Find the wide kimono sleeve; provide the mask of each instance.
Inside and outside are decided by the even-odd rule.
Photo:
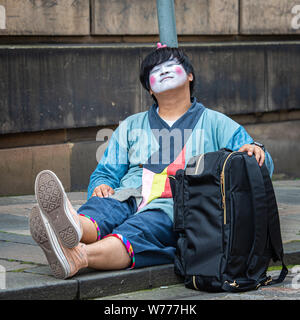
[[[114,189],[119,187],[121,180],[127,172],[129,167],[128,153],[127,140],[127,132],[126,125],[124,125],[125,121],[123,121],[117,129],[113,133],[110,139],[107,147],[102,157],[95,170],[91,175],[89,184],[88,189],[88,199],[90,198],[95,188],[101,184],[105,184],[109,186]]]
[[[254,142],[253,138],[249,135],[245,128],[230,118],[220,113],[217,113],[216,129],[216,133],[219,144],[219,148],[226,148],[230,149],[234,151],[238,151],[242,146],[246,144],[250,144]],[[268,169],[270,176],[272,176],[274,169],[274,165],[271,156],[267,150],[265,150],[265,163]],[[263,136],[260,140],[263,141]]]

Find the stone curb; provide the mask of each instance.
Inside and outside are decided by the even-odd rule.
[[[111,272],[90,272],[79,275],[71,279],[53,281],[53,277],[44,276],[41,284],[26,286],[19,288],[0,290],[0,300],[61,300],[90,299],[98,297],[102,297],[135,291],[149,289],[167,285],[177,284],[183,281],[174,273],[174,268],[172,264],[150,267],[134,270],[126,270]]]
[[[71,279],[54,281],[49,277],[49,282],[45,281],[40,284],[13,289],[0,290],[0,300],[78,300],[98,298],[136,291],[140,290],[144,290],[177,284],[184,281],[174,273],[174,268],[172,264],[157,266],[133,270],[126,270],[111,272],[86,272]],[[296,264],[300,264],[300,251],[291,251],[285,253],[285,265]],[[280,265],[277,261],[276,263],[271,262],[269,266]]]

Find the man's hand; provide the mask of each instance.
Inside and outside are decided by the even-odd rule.
[[[107,197],[115,193],[113,189],[109,186],[105,184],[101,184],[101,185],[95,188],[93,192],[92,197],[94,196],[103,197]]]
[[[251,156],[254,154],[257,161],[260,167],[261,166],[262,166],[265,160],[265,153],[262,148],[253,144],[244,144],[239,150],[239,152],[248,152],[248,155]]]

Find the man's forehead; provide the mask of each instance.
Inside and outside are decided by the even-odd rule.
[[[162,66],[171,62],[173,62],[177,64],[179,64],[179,62],[177,58],[175,56],[175,59],[172,55],[168,60],[154,66],[151,70],[155,69],[153,68],[158,68]]]

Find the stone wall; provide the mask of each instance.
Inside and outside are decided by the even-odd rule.
[[[156,11],[156,0],[16,0],[0,0],[0,35],[48,35],[52,36],[73,35],[157,35],[158,31]],[[175,6],[177,29],[178,35],[206,35],[269,34],[300,34],[300,4],[293,0],[209,0],[175,0]]]
[[[19,47],[0,46],[0,72],[1,76],[0,89],[2,96],[0,100],[0,134],[31,132],[69,128],[81,128],[99,126],[111,126],[117,124],[131,114],[146,110],[152,103],[148,93],[142,87],[139,81],[139,71],[140,63],[144,56],[152,50],[152,45],[95,45],[91,46],[73,45],[35,45]],[[206,106],[229,115],[241,115],[296,110],[300,109],[299,75],[300,71],[300,43],[295,42],[243,43],[204,44],[186,44],[182,46],[190,58],[195,70],[196,80],[194,95]]]

